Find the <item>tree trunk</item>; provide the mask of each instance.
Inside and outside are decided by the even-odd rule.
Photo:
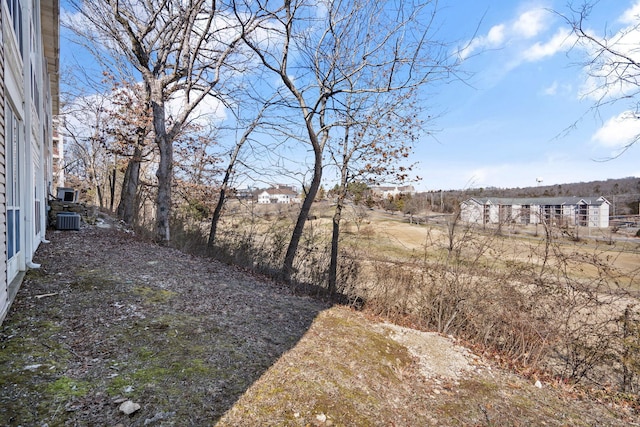
[[[306,196],[303,202],[288,246],[283,265],[281,274],[284,281],[288,283],[291,281],[291,276],[293,272],[293,263],[304,229],[305,224],[307,219],[313,202],[316,196],[321,183],[322,173],[322,153],[315,149],[315,159],[314,172],[312,180]]]
[[[219,194],[219,199],[213,213],[208,241],[208,249],[213,249],[214,244],[217,230],[217,226],[222,213],[222,209],[224,204],[226,192],[226,184],[224,181]],[[227,178],[225,174],[225,179]]]
[[[117,169],[115,165],[114,166],[114,167],[110,181],[110,212],[114,212],[115,190],[116,185]]]
[[[341,173],[339,191],[333,218],[331,247],[329,273],[328,280],[328,294],[334,296],[337,290],[337,279],[338,261],[339,247],[340,227],[341,215],[346,197],[347,193],[348,175],[348,164],[351,156],[347,153],[348,149],[349,133],[347,129],[343,143],[343,147],[344,153],[341,168]]]
[[[337,274],[338,264],[339,244],[340,228],[341,214],[343,209],[346,189],[346,185],[342,185],[340,189],[340,193],[338,197],[333,218],[330,262],[328,280],[328,291],[329,295],[335,295],[337,288]]]
[[[117,216],[129,225],[133,224],[135,217],[137,208],[136,199],[139,182],[139,176],[141,164],[141,148],[135,147],[133,156],[128,163],[125,171],[119,204],[117,210]]]
[[[217,226],[221,215],[229,182],[238,156],[241,148],[250,132],[255,128],[257,122],[255,122],[245,133],[240,141],[236,145],[231,155],[228,166],[225,172],[220,191],[219,199],[214,211],[211,223],[210,232],[208,240],[208,249],[212,249],[214,244],[217,230]]]
[[[168,245],[170,241],[170,223],[172,194],[173,147],[172,140],[166,132],[165,113],[165,109],[162,90],[160,82],[155,82],[151,88],[151,100],[153,116],[153,124],[155,135],[155,141],[159,150],[159,162],[156,174],[158,181],[158,188],[156,200],[156,227],[155,234],[156,242],[162,245]]]
[[[96,193],[98,200],[100,208],[104,208],[104,202],[101,188],[99,184],[96,180],[95,189],[96,187]]]
[[[157,137],[160,156],[159,164],[156,174],[158,181],[158,190],[156,200],[156,241],[162,245],[167,245],[170,241],[171,190],[172,172],[172,159],[173,149],[172,144],[165,134],[161,137]]]

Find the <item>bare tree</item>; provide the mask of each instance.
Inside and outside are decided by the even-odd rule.
[[[117,210],[117,216],[128,224],[133,224],[137,211],[137,198],[139,185],[141,165],[144,159],[147,159],[152,152],[153,147],[149,147],[152,130],[149,104],[145,100],[142,87],[128,82],[115,82],[112,78],[113,84],[113,90],[110,98],[111,104],[106,110],[108,118],[105,123],[105,132],[112,136],[113,140],[109,146],[109,150],[123,159],[126,163]],[[115,188],[115,176],[113,180]]]
[[[174,168],[174,190],[178,197],[174,202],[174,208],[182,208],[184,212],[191,212],[199,220],[203,220],[209,216],[215,195],[214,179],[220,172],[220,160],[214,152],[214,148],[218,143],[219,129],[215,124],[203,125],[192,123],[183,127],[183,131],[174,142],[175,147]]]
[[[260,124],[264,113],[269,106],[269,102],[265,102],[257,115],[246,126],[246,128],[229,153],[229,159],[221,182],[217,202],[212,217],[208,241],[208,248],[212,249],[215,241],[218,225],[229,188],[241,150],[252,134]],[[239,110],[236,116],[239,125],[243,125],[241,118],[241,113]]]
[[[107,101],[105,97],[99,95],[76,97],[73,103],[66,103],[63,108],[64,119],[63,124],[63,130],[67,146],[66,151],[65,170],[81,179],[87,184],[94,202],[101,207],[105,207],[107,200],[106,190],[108,183],[109,172],[115,165],[113,155],[107,149],[105,140],[109,137],[102,131],[106,118],[105,105]]]
[[[410,89],[407,94],[399,91],[376,93],[349,94],[343,101],[345,117],[340,129],[345,133],[329,147],[332,163],[339,170],[339,182],[336,190],[336,203],[332,223],[331,251],[328,282],[329,293],[336,293],[340,231],[340,224],[350,183],[358,182],[376,183],[378,179],[389,180],[395,183],[401,183],[408,179],[411,166],[403,163],[410,153],[413,144],[420,130],[420,124],[417,116],[420,109],[411,101],[414,91]]]
[[[313,156],[312,176],[293,231],[283,264],[282,273],[285,280],[290,279],[297,250],[310,209],[320,186],[323,172],[325,148],[330,141],[332,130],[341,125],[341,116],[333,109],[349,94],[382,93],[417,87],[429,81],[430,76],[436,69],[445,72],[446,65],[434,61],[429,29],[434,15],[436,2],[422,1],[389,5],[384,1],[336,0],[330,1],[292,0],[273,10],[267,1],[251,2],[259,13],[268,17],[268,37],[258,38],[253,35],[245,35],[244,40],[257,55],[266,69],[276,75],[282,83],[283,106],[294,110],[306,133],[304,143]]]
[[[242,13],[219,1],[196,0],[187,2],[178,2],[162,0],[95,0],[91,1],[69,0],[69,4],[84,18],[84,26],[72,21],[68,25],[77,35],[81,36],[99,61],[111,61],[111,66],[123,73],[133,66],[133,75],[139,75],[143,81],[147,99],[151,106],[155,143],[160,151],[157,172],[158,185],[155,236],[160,243],[167,244],[171,238],[169,224],[172,202],[173,142],[193,115],[195,109],[210,95],[222,97],[222,82],[241,67],[239,58],[234,58],[241,33],[234,27],[234,15]],[[243,31],[250,31],[253,27],[252,18],[245,14]],[[171,101],[180,104],[170,114],[168,105]],[[236,68],[232,71],[231,62]]]
[[[577,6],[569,4],[570,15],[559,14],[571,28],[573,33],[577,39],[575,46],[586,50],[587,58],[583,65],[592,83],[585,95],[594,99],[593,109],[598,110],[605,105],[609,105],[622,101],[630,102],[629,110],[624,113],[625,120],[640,120],[640,63],[637,59],[640,48],[636,42],[637,36],[640,31],[640,17],[636,16],[635,22],[615,33],[606,33],[600,37],[586,27],[590,14],[598,1],[586,1]],[[632,137],[622,148],[616,156],[620,155],[640,140],[640,133]]]

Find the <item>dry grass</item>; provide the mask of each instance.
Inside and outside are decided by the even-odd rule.
[[[428,257],[445,250],[449,246],[446,224],[433,222],[419,225],[409,223],[407,218],[399,213],[392,214],[377,210],[367,210],[366,218],[358,233],[351,211],[354,209],[348,205],[344,215],[342,243],[344,247],[362,249],[370,259],[399,260]],[[640,282],[637,278],[640,273],[640,240],[597,229],[579,231],[580,239],[576,241],[569,235],[555,230],[554,246],[566,256],[583,257],[587,261],[580,265],[575,265],[571,273],[578,278],[593,279],[600,273],[593,269],[590,259],[597,257],[607,262],[615,271],[621,284],[628,285],[628,291],[640,291]],[[486,253],[487,262],[494,262],[498,256],[506,266],[516,263],[538,266],[544,261],[540,255],[540,246],[544,244],[544,228],[540,225],[535,236],[536,226],[505,226],[500,235],[495,235],[495,230],[478,228],[471,231],[475,239],[491,238],[492,249]],[[238,231],[245,228],[253,233],[266,234],[277,225],[284,229],[287,221],[292,222],[295,217],[297,206],[273,205],[241,205],[232,200],[232,216],[223,226],[228,230]],[[326,242],[330,234],[332,208],[327,202],[314,205],[312,213],[317,219],[308,223],[316,235],[321,235]],[[473,258],[476,253],[472,250],[468,255]],[[611,240],[612,236],[623,240]]]
[[[623,331],[636,331],[639,320],[637,295],[640,259],[637,243],[631,239],[616,241],[604,231],[591,230],[591,239],[584,237],[589,231],[552,228],[530,226],[521,228],[510,225],[497,230],[444,222],[419,225],[411,224],[399,214],[394,215],[371,210],[362,223],[354,222],[347,206],[341,241],[342,271],[338,287],[348,298],[371,312],[425,329],[462,337],[488,353],[498,352],[507,363],[529,371],[542,369],[571,381],[628,391],[636,390],[640,385],[640,362],[631,350],[639,345],[640,335]],[[325,289],[330,222],[332,207],[325,203],[317,205],[312,213],[316,219],[309,221],[298,253],[295,276],[300,282],[314,285],[316,290]],[[274,206],[252,206],[251,216],[237,222],[237,227],[259,224],[264,228],[269,222]],[[627,307],[631,314],[625,322],[621,320]],[[288,207],[290,216],[296,208]]]
[[[436,335],[431,338],[423,337],[414,341],[427,365],[426,373],[420,370],[419,360],[411,355],[412,344],[391,340],[391,332],[351,311],[335,308],[320,314],[298,345],[284,355],[249,389],[220,421],[219,426],[243,426],[250,425],[273,426],[471,426],[511,425],[516,426],[544,425],[555,426],[622,425],[630,419],[615,419],[626,412],[620,407],[610,411],[590,402],[581,402],[545,385],[543,390],[536,388],[531,382],[494,368],[453,345],[451,341]],[[462,364],[452,355],[468,359]]]
[[[43,269],[30,272],[0,332],[0,418],[2,425],[92,425],[155,426],[212,425],[337,426],[582,425],[619,426],[635,421],[629,408],[578,398],[547,383],[541,389],[474,356],[445,337],[395,328],[341,306],[331,307],[321,301],[294,295],[286,288],[226,265],[145,242],[118,230],[87,227],[78,232],[49,233],[50,244],[42,246],[35,255]],[[128,417],[117,410],[120,402],[128,398],[140,404],[141,409]]]

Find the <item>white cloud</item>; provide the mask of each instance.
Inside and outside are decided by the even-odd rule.
[[[572,84],[566,83],[561,84],[556,80],[548,86],[542,88],[540,92],[542,95],[549,96],[563,95],[566,96],[572,96],[574,92]]]
[[[625,111],[617,116],[613,117],[606,121],[600,129],[598,129],[592,137],[592,140],[602,146],[609,148],[623,148],[631,142],[640,134],[640,119],[631,111]]]
[[[105,116],[107,111],[111,109],[113,105],[111,101],[106,97],[100,94],[94,94],[75,98],[64,106],[65,128],[65,132],[68,132],[78,138],[88,138],[94,134],[96,129],[100,124],[101,116]]]
[[[485,35],[481,35],[469,41],[467,45],[461,48],[459,54],[462,59],[466,59],[474,53],[489,49],[500,49],[514,43],[526,41],[538,36],[547,29],[554,16],[543,8],[532,8],[521,13],[512,20],[494,25],[489,30]]]
[[[204,126],[212,122],[216,122],[223,121],[227,115],[224,105],[217,99],[211,96],[207,96],[195,107],[190,115],[190,121]],[[168,116],[176,116],[182,112],[185,106],[184,92],[180,91],[175,93],[171,100],[166,103],[166,107]]]
[[[443,161],[439,158],[431,163],[427,160],[421,162],[422,168],[418,173],[424,180],[418,185],[426,190],[453,189],[459,189],[497,187],[503,188],[532,187],[539,185],[551,185],[593,181],[632,176],[640,177],[640,172],[636,163],[627,155],[610,162],[594,162],[586,150],[581,153],[568,153],[545,156],[538,156],[527,159],[515,159],[506,163],[491,163],[485,162],[459,163],[453,158],[446,162],[446,167],[441,165]],[[542,183],[537,183],[537,178],[544,178]]]
[[[545,88],[544,87],[543,93],[546,95],[552,96],[557,94],[558,89],[559,85],[557,81],[554,81],[549,87]]]
[[[506,27],[503,23],[499,25],[496,25],[491,28],[487,34],[485,41],[488,45],[494,46],[498,46],[504,42],[505,38],[505,31]]]
[[[479,36],[468,42],[468,44],[460,49],[459,54],[461,59],[465,59],[472,55],[475,51],[480,51],[484,49],[491,49],[501,47],[505,40],[506,36],[505,32],[506,26],[503,24],[492,26],[486,36]]]
[[[514,34],[526,39],[528,39],[536,36],[548,27],[547,17],[548,19],[548,12],[543,9],[533,9],[522,13],[512,25],[512,29]]]
[[[633,5],[622,14],[618,21],[626,25],[630,25],[637,24],[640,19],[640,1],[638,0]]]
[[[603,52],[601,48],[593,43],[586,42],[582,44],[588,58],[593,58],[592,62],[585,67],[586,80],[580,92],[580,96],[595,100],[614,99],[629,96],[638,91],[640,87],[639,68],[630,62],[640,63],[640,31],[638,19],[636,17],[636,23],[621,29],[608,39],[604,39],[591,30],[587,33],[604,45],[609,46],[616,51],[617,55]]]
[[[545,43],[537,42],[523,52],[523,58],[527,61],[533,62],[552,56],[561,51],[568,49],[572,44],[575,39],[571,32],[568,28],[561,28]]]
[[[498,171],[488,168],[479,168],[468,172],[467,177],[467,183],[470,188],[480,186],[486,185],[490,176],[491,175],[496,173]]]

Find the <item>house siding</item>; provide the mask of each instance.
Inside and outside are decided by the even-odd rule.
[[[462,203],[461,208],[460,217],[463,222],[474,223],[482,223],[482,206],[476,201],[471,199]]]
[[[300,203],[300,199],[297,197],[297,193],[291,189],[287,187],[288,188],[272,188],[262,191],[258,196],[258,203],[261,204],[271,204],[269,203],[283,204]]]
[[[5,1],[0,1],[0,22],[2,30],[0,34],[0,102],[0,253],[0,324],[6,316],[27,268],[38,267],[33,262],[33,255],[44,237],[44,216],[48,181],[53,180],[49,170],[51,150],[52,123],[53,113],[57,114],[58,98],[57,76],[59,65],[58,33],[59,25],[59,0],[23,0],[19,2],[22,24],[19,28],[7,21],[10,11]],[[10,167],[10,154],[15,140],[17,154],[14,158],[14,167]],[[15,214],[13,223],[7,214],[9,210]],[[10,198],[7,191],[15,186],[16,190]],[[15,128],[15,132],[8,132],[8,127]],[[20,34],[13,34],[16,28],[20,30]]]
[[[6,200],[5,196],[6,192],[5,184],[6,180],[5,167],[5,73],[5,45],[3,37],[4,31],[0,31],[0,237],[0,277],[5,279],[0,281],[0,324],[5,317],[10,303],[9,299],[6,263],[7,254],[6,241]],[[0,8],[0,28],[4,28],[3,14]]]

